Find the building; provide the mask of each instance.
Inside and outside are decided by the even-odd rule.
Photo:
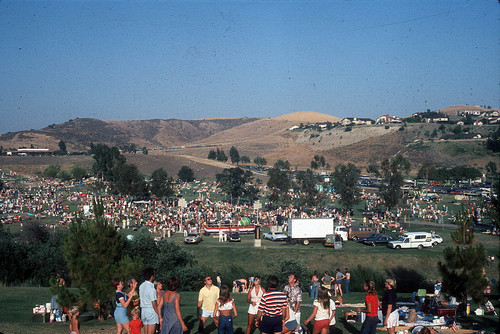
[[[390,116],[387,114],[377,118],[376,123],[377,124],[397,124],[402,123],[402,120],[399,118],[394,116]]]
[[[30,155],[49,155],[53,153],[51,150],[43,148],[21,148],[15,151],[7,151],[6,154],[10,156],[11,155],[25,156]]]
[[[375,123],[376,122],[371,119],[367,118],[360,118],[352,117],[354,118],[349,117],[347,118],[342,119],[340,123],[345,126],[354,124],[355,125],[370,125]]]

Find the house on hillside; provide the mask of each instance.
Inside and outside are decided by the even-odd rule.
[[[402,120],[399,118],[394,116],[390,116],[387,114],[382,116],[381,116],[376,119],[376,124],[395,124],[402,123]]]
[[[349,117],[347,118],[342,119],[340,123],[345,126],[354,124],[357,125],[370,125],[375,123],[376,122],[371,119],[367,118],[358,118],[354,117],[354,118]]]
[[[483,113],[479,110],[466,110],[462,111],[456,113],[460,116],[472,115],[470,116],[477,116],[477,117],[481,116],[481,113]]]
[[[8,151],[5,153],[9,156],[13,155],[24,156],[30,155],[33,156],[45,155],[49,155],[53,153],[51,150],[43,148],[20,148],[20,149],[13,151]]]
[[[437,117],[435,118],[425,118],[426,123],[446,123],[450,120],[449,119],[448,117]]]

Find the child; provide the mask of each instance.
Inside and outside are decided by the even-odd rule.
[[[286,319],[284,324],[283,325],[282,334],[290,334],[293,332],[302,333],[302,330],[300,325],[296,320],[295,316],[295,312],[291,312],[293,311],[290,305],[290,300],[287,301],[288,307],[288,319]]]
[[[232,320],[237,317],[237,312],[234,300],[230,298],[230,290],[227,285],[222,285],[220,292],[220,297],[217,301],[214,311],[214,320],[218,328],[218,334],[234,334],[233,324]],[[230,315],[234,312],[234,316]]]
[[[327,334],[329,331],[331,326],[335,326],[335,303],[330,298],[329,290],[321,286],[318,292],[318,297],[313,303],[314,308],[312,313],[308,319],[304,323],[306,326],[314,317],[315,321],[313,327],[313,334]]]
[[[73,306],[69,311],[68,313],[70,317],[70,325],[69,323],[70,334],[80,334],[78,316],[80,314],[79,307],[77,306]]]
[[[141,334],[141,328],[144,326],[140,318],[140,310],[136,308],[135,308],[131,311],[132,319],[129,323],[130,333],[131,334]]]

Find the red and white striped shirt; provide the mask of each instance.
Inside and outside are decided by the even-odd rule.
[[[264,316],[276,317],[282,315],[282,309],[287,307],[287,297],[282,291],[272,290],[267,292],[263,295],[259,304],[258,311],[261,311]]]

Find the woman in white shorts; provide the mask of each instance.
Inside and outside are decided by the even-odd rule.
[[[247,296],[247,301],[250,305],[248,311],[248,323],[247,327],[246,334],[250,334],[252,329],[255,324],[255,317],[258,310],[258,306],[263,294],[265,293],[265,289],[260,286],[261,281],[260,277],[255,277],[253,281],[253,287],[248,291]]]

